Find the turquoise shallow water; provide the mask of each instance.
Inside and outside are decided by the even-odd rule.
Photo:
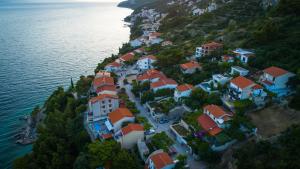
[[[96,66],[98,62],[116,52],[123,42],[127,42],[129,38],[129,28],[124,27],[123,18],[131,13],[130,9],[116,8],[117,2],[110,3],[96,2],[91,3],[85,2],[70,2],[59,3],[40,1],[31,2],[19,0],[13,1],[0,1],[0,112],[0,169],[10,168],[13,159],[30,151],[32,146],[21,146],[15,144],[14,136],[25,123],[18,118],[29,113],[35,105],[42,105],[45,100],[57,86],[69,86],[71,76],[76,80],[81,75],[91,74]]]

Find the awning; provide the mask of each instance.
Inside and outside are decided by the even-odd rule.
[[[113,130],[113,127],[109,120],[105,121],[105,124],[107,128],[109,131]]]

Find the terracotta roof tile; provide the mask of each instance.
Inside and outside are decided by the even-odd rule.
[[[106,85],[104,86],[98,87],[96,91],[96,93],[98,93],[104,91],[116,91],[116,86],[114,85]]]
[[[242,76],[238,76],[240,77],[237,77],[231,80],[231,83],[235,84],[237,86],[242,89],[246,88],[247,87],[255,84],[253,81],[246,78]]]
[[[173,164],[173,160],[171,158],[167,153],[163,152],[162,153],[158,153],[151,156],[150,158],[153,162],[155,166],[155,169],[161,169],[168,165]]]
[[[112,62],[106,65],[105,67],[109,66],[114,67],[121,67],[121,64],[115,61],[113,62]]]
[[[94,103],[98,101],[100,101],[107,98],[114,99],[118,99],[118,96],[116,95],[105,94],[101,94],[101,95],[94,97],[90,99],[90,102]]]
[[[216,123],[207,115],[205,114],[203,114],[199,116],[197,120],[199,125],[206,131],[211,135],[214,136],[218,134],[222,131],[222,129],[218,127]]]
[[[209,42],[211,43],[207,43],[202,45],[203,47],[214,48],[218,48],[223,47],[223,44],[215,42]]]
[[[216,105],[208,105],[204,107],[204,109],[209,111],[210,113],[214,115],[214,117],[218,118],[223,116],[227,114],[222,108]]]
[[[114,78],[112,77],[102,77],[94,79],[93,84],[94,87],[97,87],[103,85],[114,85]]]
[[[167,78],[163,78],[159,80],[159,81],[151,83],[150,85],[151,89],[167,85],[177,85],[177,82],[172,79]]]
[[[177,90],[181,92],[189,90],[191,90],[195,87],[193,85],[187,84],[182,84],[184,85],[180,85],[176,87]]]
[[[123,61],[129,61],[133,59],[134,59],[134,53],[130,52],[131,53],[128,53],[124,55],[123,55],[119,58]]]
[[[154,69],[149,69],[151,70],[147,70],[144,74],[138,76],[137,79],[138,81],[149,80],[157,78],[165,78],[165,75],[161,72]]]
[[[128,117],[134,117],[132,113],[131,113],[129,109],[125,108],[119,108],[114,111],[108,114],[108,116],[111,122],[112,123],[114,124],[123,118]]]
[[[187,69],[200,68],[200,66],[198,62],[194,61],[192,61],[182,64],[180,64],[180,67],[183,69]]]
[[[284,69],[273,66],[268,68],[267,68],[262,71],[264,72],[271,75],[271,76],[276,77],[283,75],[289,72],[285,70]]]
[[[121,130],[123,135],[127,135],[129,133],[133,131],[144,131],[144,127],[142,125],[138,124],[128,124],[128,125],[122,128]]]

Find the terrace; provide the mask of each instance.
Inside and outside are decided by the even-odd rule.
[[[109,135],[113,134],[112,133],[109,129],[106,123],[107,119],[105,118],[101,119],[100,120],[89,123],[89,125],[88,125],[90,130],[94,136],[94,138],[102,138],[103,136],[106,137]]]

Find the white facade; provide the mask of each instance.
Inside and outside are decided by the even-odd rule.
[[[242,89],[237,86],[233,83],[230,83],[230,88],[237,92],[238,93],[237,96],[239,100],[243,100],[248,99],[250,98],[251,90],[252,85],[249,85],[249,86]]]
[[[287,83],[291,77],[296,76],[292,73],[289,72],[285,74],[280,76],[274,77],[271,75],[267,73],[264,73],[262,79],[266,80],[273,83],[274,87],[278,89],[283,88],[287,88],[287,86],[288,88]]]
[[[132,132],[125,134],[127,135],[123,135],[116,141],[120,142],[122,148],[128,149],[132,149],[136,144],[137,146],[137,142],[140,140],[144,140],[144,131],[130,131]]]
[[[245,76],[248,75],[249,71],[249,70],[243,68],[238,66],[233,66],[232,65],[230,74],[233,75],[237,74],[241,76]]]
[[[202,47],[197,47],[195,53],[195,57],[198,58],[199,58],[203,56],[203,51]]]
[[[146,70],[151,69],[154,67],[151,65],[157,61],[149,58],[144,58],[137,61],[137,67],[141,70]]]
[[[105,116],[112,111],[113,111],[119,107],[119,101],[118,99],[108,98],[104,98],[104,99],[96,101],[95,102],[89,101],[89,110],[92,114],[93,121],[97,121],[98,120],[104,116]]]
[[[253,52],[239,48],[233,51],[233,53],[235,53],[238,59],[243,63],[248,63],[250,56],[251,58],[254,54]]]
[[[229,77],[225,76],[221,74],[216,74],[212,76],[213,82],[214,87],[217,88],[219,84],[222,85],[223,85],[230,81],[232,79]]]
[[[123,118],[116,122],[112,124],[114,132],[115,132],[119,131],[122,127],[122,124],[126,122],[129,122],[134,123],[135,119],[135,117],[123,117]]]

